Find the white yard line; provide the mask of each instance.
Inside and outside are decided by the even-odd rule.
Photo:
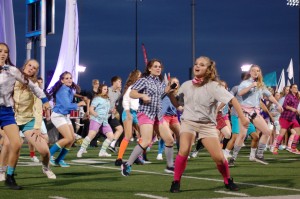
[[[49,196],[49,198],[54,199],[66,199],[68,198],[57,196]]]
[[[221,190],[219,191],[214,191],[217,193],[226,194],[238,196],[249,197],[249,195],[243,193],[237,192],[222,191]]]
[[[145,197],[147,198],[160,199],[169,199],[166,197],[157,196],[153,195],[140,193],[138,193],[134,195]]]

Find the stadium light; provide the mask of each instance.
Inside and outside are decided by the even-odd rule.
[[[77,68],[78,72],[85,72],[86,68],[85,66],[78,65]]]
[[[250,69],[252,65],[253,64],[245,64],[241,66],[241,70],[244,72],[248,72]]]

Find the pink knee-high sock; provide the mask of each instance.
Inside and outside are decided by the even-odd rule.
[[[223,164],[219,165],[217,165],[217,167],[220,173],[222,174],[224,181],[225,184],[228,184],[228,178],[230,178],[230,175],[228,163],[227,161],[224,161]]]
[[[186,156],[182,156],[178,154],[176,157],[175,163],[174,174],[174,181],[180,181],[182,175],[186,167],[187,163],[187,161],[188,157]]]
[[[294,138],[291,148],[294,149],[296,149],[298,143],[299,137],[299,136],[300,135],[296,134],[295,133]]]
[[[282,135],[278,135],[276,141],[276,146],[274,147],[278,148],[281,143],[283,139],[283,136]]]

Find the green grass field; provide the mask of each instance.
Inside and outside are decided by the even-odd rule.
[[[199,153],[197,158],[189,160],[188,165],[181,182],[181,193],[169,193],[172,176],[163,172],[166,165],[165,161],[160,161],[156,160],[157,150],[157,144],[154,144],[150,152],[148,152],[148,158],[153,163],[144,165],[133,165],[131,175],[125,178],[121,175],[119,167],[114,166],[116,155],[110,158],[98,158],[99,148],[88,148],[88,153],[81,159],[76,158],[76,153],[79,147],[73,147],[65,160],[72,165],[68,168],[52,167],[52,169],[57,176],[56,180],[47,179],[45,175],[41,172],[41,164],[37,163],[33,163],[29,160],[27,144],[23,146],[18,166],[16,172],[17,174],[16,179],[18,184],[23,186],[23,190],[17,191],[9,190],[4,186],[4,182],[1,182],[0,189],[0,198],[10,199],[11,198],[53,198],[60,199],[109,198],[113,199],[118,198],[155,198],[159,199],[176,198],[180,199],[185,198],[220,198],[251,197],[280,196],[278,198],[288,195],[294,195],[289,198],[300,198],[300,156],[284,151],[280,151],[279,155],[275,156],[268,152],[265,153],[265,158],[269,161],[270,165],[262,165],[258,163],[249,161],[248,156],[250,150],[247,146],[242,149],[238,160],[235,167],[230,169],[232,176],[240,187],[240,191],[236,192],[231,192],[225,189],[223,183],[222,179],[214,163],[209,156],[205,149]],[[125,157],[127,159],[135,144],[131,143]]]

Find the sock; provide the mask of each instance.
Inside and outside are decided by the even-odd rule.
[[[225,148],[226,153],[230,154],[231,150],[230,150],[226,148],[226,150]]]
[[[174,181],[180,181],[181,179],[181,177],[186,167],[187,163],[187,161],[188,157],[186,156],[182,156],[178,154],[176,157],[175,161],[174,176]]]
[[[223,141],[223,148],[221,149],[226,149],[226,147],[230,139],[231,138],[224,138]]]
[[[111,147],[114,148],[116,143],[116,140],[114,138],[110,144]]]
[[[13,175],[15,170],[15,168],[10,166],[7,166],[7,175]]]
[[[65,156],[66,156],[70,149],[66,148],[62,148],[62,149],[59,155],[56,159],[55,162],[58,163],[62,160],[64,160]]]
[[[263,157],[264,150],[266,146],[266,144],[260,143],[258,145],[257,151],[257,155],[259,158]]]
[[[102,151],[102,153],[106,152],[107,147],[113,142],[111,141],[107,138],[108,139],[104,139],[106,140],[104,141],[100,150],[101,153]]]
[[[204,148],[203,144],[202,144],[201,140],[199,140],[197,141],[196,150],[198,151]]]
[[[276,138],[276,143],[275,147],[278,148],[282,141],[283,137],[282,135],[278,135],[277,140]]]
[[[144,148],[138,144],[139,145],[136,145],[129,158],[127,162],[127,165],[131,166],[141,153],[143,152]]]
[[[241,148],[241,146],[235,145],[234,144],[233,155],[232,153],[232,157],[235,161],[237,158],[237,156]]]
[[[256,152],[257,148],[251,148],[250,157],[255,157]]]
[[[223,164],[219,165],[217,165],[217,167],[220,173],[222,174],[224,181],[225,184],[228,184],[228,180],[230,177],[230,175],[228,163],[227,161],[224,161]]]
[[[167,164],[168,167],[173,167],[174,165],[174,161],[173,157],[174,153],[174,149],[173,146],[165,146],[165,152]]]
[[[294,136],[293,142],[291,146],[292,149],[296,149],[298,143],[299,137],[298,133],[297,135],[296,133]]]
[[[50,149],[50,155],[53,156],[57,151],[61,149],[61,146],[57,143],[55,143]]]
[[[83,141],[81,145],[80,150],[83,151],[88,147],[91,141],[91,139],[87,136],[86,136]]]
[[[35,151],[30,151],[30,156],[31,158],[35,156]]]
[[[158,154],[162,154],[164,152],[165,144],[164,140],[160,138],[160,140],[158,142]]]
[[[291,134],[288,141],[288,148],[292,149],[290,148],[292,148],[292,144],[294,139],[294,135],[292,134]]]
[[[118,159],[123,159],[123,156],[126,150],[129,143],[129,140],[128,140],[124,137],[120,145],[119,151],[118,154]]]

